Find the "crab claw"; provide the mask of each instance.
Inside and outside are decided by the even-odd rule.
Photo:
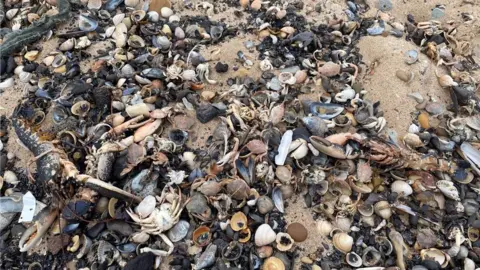
[[[25,252],[29,250],[38,244],[56,219],[58,215],[58,211],[54,210],[49,210],[47,207],[46,211],[44,210],[38,214],[37,219],[32,226],[25,231],[20,239],[19,244],[20,252]],[[31,236],[35,234],[33,238]]]
[[[339,159],[346,159],[347,157],[343,148],[339,145],[330,142],[324,138],[316,136],[311,136],[310,139],[311,144],[318,150],[323,153],[329,156]]]

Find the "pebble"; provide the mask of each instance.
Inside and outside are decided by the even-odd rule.
[[[436,7],[432,9],[431,16],[432,19],[435,20],[442,18],[445,14],[445,9],[442,7]]]
[[[173,10],[171,8],[167,7],[162,7],[160,11],[160,15],[164,18],[168,18],[173,15]]]
[[[215,67],[216,72],[221,73],[226,73],[228,70],[229,69],[229,65],[226,63],[224,63],[218,62]]]
[[[2,151],[4,147],[3,143],[0,139],[0,151]]]
[[[418,61],[418,51],[414,50],[408,50],[405,54],[405,62],[410,65],[413,64]]]
[[[422,112],[418,117],[418,119],[419,123],[422,128],[427,129],[430,127],[429,121],[429,117],[427,113]]]
[[[428,104],[427,102],[426,108],[425,106],[426,111],[433,115],[437,115],[441,114],[445,112],[445,107],[444,105],[437,102],[429,102]]]
[[[377,4],[377,8],[384,12],[387,11],[389,11],[393,9],[393,4],[391,0],[379,0]]]
[[[254,47],[255,46],[254,42],[253,42],[249,40],[244,42],[244,46],[248,49],[250,49]]]
[[[281,90],[282,86],[281,87],[281,82],[279,81],[277,77],[274,77],[268,84],[267,82],[267,87],[272,90],[277,91]]]
[[[302,257],[301,260],[302,263],[309,264],[313,264],[313,262],[310,258],[306,257]]]
[[[11,152],[8,152],[7,155],[7,159],[10,160],[14,159],[15,157],[15,153]]]
[[[414,73],[410,71],[410,72],[402,70],[397,70],[396,72],[396,76],[403,81],[408,83],[412,81],[414,78]]]

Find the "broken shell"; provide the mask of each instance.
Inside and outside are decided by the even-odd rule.
[[[257,199],[257,203],[256,203],[259,213],[264,215],[265,214],[269,213],[272,209],[273,210],[274,205],[272,200],[269,197],[265,196],[261,196]]]
[[[391,191],[396,193],[400,195],[405,197],[410,195],[413,193],[413,189],[412,188],[407,182],[399,180],[397,180],[391,184]]]
[[[250,240],[251,236],[251,232],[249,228],[248,228],[241,230],[239,236],[239,242],[242,243],[246,243]]]
[[[458,86],[458,83],[454,81],[452,77],[448,75],[443,75],[438,77],[438,81],[441,87],[445,88],[453,86]]]
[[[130,47],[135,48],[141,48],[145,47],[145,41],[140,36],[136,35],[131,35],[128,39],[127,43]]]
[[[346,254],[346,261],[350,266],[358,268],[359,267],[362,265],[362,259],[359,255],[354,252],[350,252]]]
[[[346,233],[342,232],[339,232],[335,234],[332,239],[333,244],[336,249],[343,253],[347,253],[350,252],[353,246],[353,238]]]
[[[376,214],[384,219],[389,219],[392,215],[392,211],[390,205],[388,201],[378,201],[374,206],[374,210]]]
[[[80,14],[79,17],[78,26],[79,24],[79,29],[83,31],[90,32],[95,31],[98,26],[98,22],[94,19],[86,15],[82,14]]]
[[[367,217],[372,216],[374,212],[374,208],[372,204],[368,203],[362,203],[357,206],[357,209],[361,215]]]
[[[114,198],[110,198],[108,205],[108,212],[110,216],[110,217],[115,218],[116,212],[116,204],[118,201],[118,199]]]
[[[231,228],[235,231],[239,231],[247,228],[247,224],[248,220],[244,213],[242,212],[237,212],[232,216],[230,224]]]
[[[80,102],[76,102],[71,108],[71,110],[72,114],[77,116],[84,117],[88,114],[89,111],[91,106],[89,102],[87,101],[78,101]]]
[[[468,238],[471,242],[476,242],[480,237],[480,229],[478,228],[469,227],[467,232]]]
[[[36,60],[36,59],[39,55],[39,51],[37,50],[33,50],[35,51],[30,51],[26,53],[25,52],[24,58],[27,60],[32,61]]]
[[[285,84],[292,85],[296,83],[296,79],[292,73],[288,72],[283,72],[278,75],[278,80],[283,84]]]
[[[5,170],[4,173],[3,178],[4,182],[13,185],[17,185],[20,181],[19,182],[18,178],[14,172],[9,170]]]
[[[138,23],[145,19],[146,17],[146,12],[143,10],[135,10],[131,15],[130,17],[133,22]]]
[[[72,237],[71,241],[72,241],[68,247],[67,246],[67,251],[74,253],[75,252],[79,249],[80,245],[80,237],[77,235],[76,235]]]
[[[286,270],[285,265],[282,260],[276,257],[270,257],[265,260],[263,265],[262,268],[264,270]]]
[[[294,242],[293,238],[287,233],[279,232],[276,236],[276,241],[277,245],[276,246],[278,250],[282,251],[286,251],[290,250],[293,246]]]
[[[276,234],[270,226],[271,225],[265,224],[261,224],[257,229],[255,233],[255,244],[258,246],[264,246],[269,244],[275,241],[276,239]]]
[[[446,180],[438,180],[436,184],[437,188],[448,198],[452,199],[453,200],[460,201],[459,193],[457,189],[454,185],[453,182]]]
[[[450,256],[444,252],[440,250],[435,248],[430,248],[432,249],[425,249],[420,252],[420,257],[421,255],[422,260],[432,260],[438,262],[442,268],[445,268],[448,264],[450,260]]]
[[[193,242],[198,246],[203,247],[209,244],[211,240],[211,237],[210,228],[206,226],[202,226],[198,228],[193,232]]]
[[[380,264],[382,259],[382,253],[381,253],[376,249],[373,247],[368,247],[363,250],[362,260],[364,266],[369,267],[375,266]]]
[[[409,83],[414,79],[414,73],[411,71],[397,70],[396,72],[396,76],[403,81]]]

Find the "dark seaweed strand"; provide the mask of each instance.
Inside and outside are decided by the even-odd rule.
[[[0,0],[0,28],[5,16],[4,5],[4,0]]]
[[[33,22],[31,26],[25,29],[17,31],[11,33],[6,36],[4,42],[0,46],[0,59],[8,56],[20,48],[36,41],[46,34],[59,23],[65,21],[69,18],[71,7],[69,0],[57,0],[57,6],[59,10],[59,13],[55,15],[50,17],[45,15],[37,21]],[[1,3],[4,0],[0,0]]]

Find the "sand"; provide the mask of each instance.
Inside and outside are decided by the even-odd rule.
[[[373,101],[380,101],[389,129],[395,130],[400,135],[405,133],[416,114],[415,101],[407,97],[408,93],[419,92],[425,97],[448,105],[450,101],[448,92],[439,86],[434,73],[436,66],[425,55],[421,54],[418,62],[408,66],[404,61],[404,54],[407,50],[414,49],[418,50],[417,46],[403,38],[397,38],[391,37],[364,37],[358,44],[365,64],[359,78],[367,93],[366,97]],[[445,22],[453,20],[458,23],[458,39],[470,41],[476,54],[474,58],[480,61],[480,0],[425,1],[421,0],[393,0],[394,8],[389,13],[393,20],[404,22],[408,13],[414,15],[417,21],[429,20],[431,9],[437,4],[445,4],[446,14],[440,21]],[[248,40],[259,42],[254,35],[242,33],[218,45],[210,46],[201,52],[209,62],[212,71],[209,76],[218,83],[214,85],[206,84],[204,91],[214,91],[218,95],[230,88],[225,81],[241,72],[254,77],[259,77],[258,52],[254,50],[250,51],[244,47],[244,42]],[[301,197],[295,197],[289,201],[285,217],[290,222],[302,222],[309,230],[309,237],[304,243],[297,243],[299,254],[295,267],[299,268],[298,260],[303,256],[308,256],[323,248],[322,242],[327,242],[315,232],[315,223],[310,212],[306,207]],[[322,23],[335,14],[341,15],[346,6],[344,0],[323,1],[321,14],[314,12],[313,7],[320,1],[306,0],[302,14],[306,15],[309,22]],[[11,115],[14,107],[21,99],[27,87],[16,80],[16,86],[5,90],[0,95],[0,114]],[[207,124],[196,123],[192,129],[190,145],[194,147],[204,146],[205,142],[219,121],[213,121]],[[11,129],[9,141],[6,146],[8,151],[14,152],[17,158],[16,166],[23,169],[32,155],[18,144],[14,133]],[[221,20],[230,25],[248,25],[246,13],[241,19],[235,16],[232,7],[212,15],[211,20]],[[240,49],[256,64],[252,68],[234,72],[233,66],[243,67],[236,60],[236,54]],[[174,8],[183,16],[206,15],[206,9],[187,10],[182,7],[182,0],[174,4]],[[416,77],[409,83],[404,82],[395,77],[395,72],[400,69],[412,71]],[[42,58],[56,48],[58,41],[54,39],[42,44]],[[214,65],[220,61],[229,65],[229,72],[224,74],[214,73]],[[475,16],[475,22],[467,24],[462,22],[462,12],[467,12]],[[374,16],[376,12],[375,5],[376,1],[366,0],[372,8],[365,16]],[[94,44],[89,50],[92,55],[106,44]],[[94,60],[86,60],[82,65],[82,71],[86,71]],[[480,81],[480,75],[477,71],[472,77]],[[189,116],[194,117],[194,112],[188,112]],[[440,67],[439,73],[446,72]],[[374,70],[367,69],[374,65]],[[202,1],[191,1],[195,4]],[[165,269],[169,269],[164,262]]]

